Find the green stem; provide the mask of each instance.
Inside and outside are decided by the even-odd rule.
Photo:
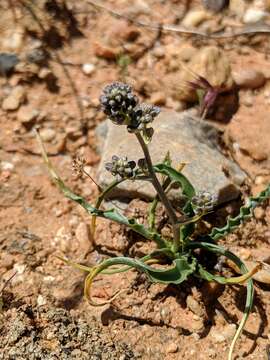
[[[152,180],[152,183],[156,190],[160,199],[163,204],[165,208],[171,223],[173,227],[174,241],[174,250],[175,248],[176,252],[179,246],[179,226],[177,223],[177,217],[174,210],[165,193],[157,177],[153,168],[153,166],[150,154],[147,146],[142,137],[140,133],[136,133],[136,136],[142,148],[146,162],[149,174]]]

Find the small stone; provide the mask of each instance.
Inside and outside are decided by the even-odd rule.
[[[25,90],[23,86],[22,86],[19,85],[12,89],[12,90],[10,94],[3,100],[2,107],[3,110],[10,111],[17,110],[22,103],[24,102],[26,95]]]
[[[47,304],[47,300],[41,295],[39,294],[37,298],[37,306],[42,306]]]
[[[40,135],[43,141],[47,142],[51,142],[55,138],[56,134],[55,130],[54,130],[50,128],[48,128],[40,130]]]
[[[59,228],[53,240],[53,245],[57,246],[55,247],[60,247],[61,251],[65,252],[69,250],[70,250],[71,246],[72,235],[71,234],[65,227],[66,226],[63,226]]]
[[[240,103],[247,107],[252,107],[254,103],[254,95],[253,97],[252,93],[247,92],[242,94],[241,93],[240,99]]]
[[[96,56],[107,59],[108,60],[115,60],[119,52],[117,49],[118,48],[113,48],[109,46],[104,45],[100,43],[95,43],[94,46],[94,48]]]
[[[261,207],[257,207],[256,209],[255,207],[254,214],[256,219],[258,220],[262,220],[264,218],[265,214],[265,212],[263,208]]]
[[[203,10],[195,10],[188,12],[188,13],[183,20],[182,25],[186,27],[187,28],[193,28],[198,26],[203,22],[206,20],[208,20],[211,16],[209,13]]]
[[[19,27],[15,28],[12,26],[10,26],[6,35],[2,41],[1,47],[7,51],[16,52],[20,50],[21,50],[22,47],[25,34],[25,30],[23,27]]]
[[[203,0],[203,4],[205,8],[214,12],[218,12],[222,10],[228,5],[229,1],[227,0]]]
[[[12,72],[14,68],[19,62],[17,55],[8,53],[0,53],[0,74],[4,76],[6,76]]]
[[[43,80],[47,79],[52,76],[53,76],[53,74],[51,70],[48,68],[44,67],[42,68],[41,68],[38,74],[38,77]]]
[[[177,344],[176,344],[173,342],[172,342],[168,344],[166,348],[166,352],[167,354],[174,353],[178,352],[178,348]]]
[[[205,313],[205,312],[202,306],[192,295],[188,295],[186,301],[187,307],[196,315],[200,318],[204,317]]]
[[[236,325],[234,324],[226,324],[223,329],[219,329],[215,328],[211,331],[211,335],[214,342],[217,343],[221,343],[227,340],[229,340],[228,341],[232,339],[235,333],[236,329]]]
[[[83,73],[87,75],[91,75],[95,70],[95,65],[91,63],[86,63],[82,65],[82,69]]]
[[[164,47],[160,46],[158,46],[154,48],[152,52],[155,57],[158,58],[163,58],[165,56],[165,52]]]
[[[236,72],[233,72],[233,77],[235,82],[239,87],[243,88],[252,89],[256,89],[261,87],[265,84],[266,80],[266,79],[263,73],[257,70],[253,69],[244,69]]]
[[[243,22],[247,24],[252,23],[256,23],[262,21],[266,16],[268,14],[264,11],[259,9],[253,8],[249,8],[245,13],[243,18]]]
[[[14,164],[11,163],[6,161],[1,161],[1,170],[4,171],[13,171],[14,169]]]
[[[229,60],[225,53],[220,49],[214,46],[207,46],[196,52],[188,63],[188,68],[193,72],[205,78],[213,86],[220,87],[228,91],[232,89],[234,85],[234,82],[231,73],[231,68]],[[189,81],[194,81],[194,76],[191,72],[184,69],[180,69],[179,76],[172,74],[171,82],[172,84],[173,96],[176,100],[180,100],[188,102],[193,102],[199,99],[196,92],[193,88],[187,86],[180,88],[179,84],[188,82]]]
[[[77,240],[79,244],[79,248],[78,251],[84,256],[93,251],[93,243],[91,237],[89,226],[89,225],[85,224],[87,223],[81,222],[76,229],[75,234]]]
[[[25,125],[28,125],[33,123],[36,119],[40,113],[39,110],[35,109],[34,109],[30,106],[25,106],[20,108],[17,114],[17,120],[21,123]]]

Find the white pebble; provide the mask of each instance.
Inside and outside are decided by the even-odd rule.
[[[95,71],[95,65],[91,63],[86,63],[82,65],[82,71],[85,73],[83,74],[90,75]]]
[[[42,306],[46,304],[47,302],[45,298],[41,295],[38,295],[37,300],[37,304],[38,306]]]
[[[245,13],[243,18],[243,22],[246,23],[255,23],[260,21],[264,19],[267,14],[263,11],[259,9],[251,8],[249,8]]]
[[[4,171],[12,171],[14,169],[14,165],[11,163],[6,161],[2,161],[1,164],[1,170]]]

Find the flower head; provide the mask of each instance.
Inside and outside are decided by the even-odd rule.
[[[133,131],[142,131],[146,129],[149,124],[153,122],[154,118],[158,116],[160,112],[160,108],[156,106],[149,104],[143,103],[136,106],[132,115],[132,119],[130,125],[128,125],[128,130],[132,132]]]
[[[217,204],[218,200],[217,196],[205,191],[200,191],[202,192],[199,192],[192,198],[191,203],[193,207],[194,212],[197,214],[209,212],[209,211],[213,210],[214,206]]]
[[[110,172],[114,176],[118,176],[121,178],[130,178],[134,176],[135,174],[134,170],[136,166],[136,165],[135,161],[128,161],[127,157],[122,157],[122,158],[115,155],[112,156],[112,161],[105,164],[105,166],[106,170]]]
[[[129,85],[119,82],[113,82],[105,87],[101,96],[100,97],[100,102],[103,110],[106,115],[115,123],[119,125],[125,124],[129,124],[130,118],[133,113],[138,101],[137,97],[132,93],[132,89]]]

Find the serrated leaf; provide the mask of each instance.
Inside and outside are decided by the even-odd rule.
[[[267,188],[263,191],[256,197],[252,197],[247,200],[247,205],[244,206],[240,208],[240,210],[239,215],[233,218],[229,217],[225,226],[220,228],[213,228],[210,234],[209,235],[212,239],[217,240],[223,237],[231,232],[235,229],[241,224],[253,215],[253,210],[261,203],[267,199],[270,198],[270,183]]]

